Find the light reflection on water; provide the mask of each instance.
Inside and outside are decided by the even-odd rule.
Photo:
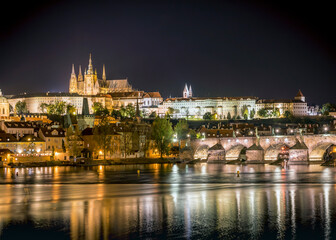
[[[235,174],[236,166],[204,165],[188,165],[145,165],[102,167],[82,169],[76,168],[46,168],[18,169],[19,176],[15,177],[11,169],[3,169],[0,174],[1,181],[0,188],[0,239],[15,239],[24,235],[31,238],[66,239],[82,239],[161,238],[212,239],[216,238],[237,239],[331,239],[336,237],[336,210],[335,205],[336,185],[320,181],[325,178],[328,182],[335,178],[335,170],[331,168],[327,170],[318,166],[290,169],[282,169],[272,166],[241,166],[239,179]],[[129,178],[128,184],[109,184],[109,182],[124,181]],[[221,183],[235,179],[236,183]],[[305,180],[304,184],[291,182]],[[137,173],[137,168],[142,171],[139,177]],[[212,178],[207,183],[205,177]],[[77,184],[69,183],[77,179]],[[136,181],[145,182],[137,185]],[[176,183],[168,184],[169,180]]]

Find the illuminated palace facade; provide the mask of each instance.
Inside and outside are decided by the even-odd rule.
[[[237,116],[243,118],[243,110],[247,108],[248,114],[248,118],[250,118],[250,112],[254,109],[255,113],[255,117],[257,117],[257,111],[264,108],[268,111],[271,111],[278,108],[281,115],[286,111],[290,112],[295,116],[307,116],[307,104],[301,91],[300,90],[294,99],[286,99],[282,100],[270,99],[259,99],[256,97],[194,97],[191,86],[187,87],[187,83],[182,93],[182,97],[168,98],[159,107],[158,113],[161,117],[169,111],[173,118],[184,118],[189,117],[202,118],[205,113],[208,113],[216,115],[216,119],[227,119],[229,114],[230,117]]]
[[[93,113],[92,106],[94,102],[99,102],[110,111],[113,109],[119,109],[130,104],[134,106],[138,103],[141,110],[145,112],[150,113],[158,108],[158,105],[162,103],[163,100],[159,92],[146,92],[133,89],[129,83],[127,78],[123,79],[109,80],[106,79],[105,65],[104,64],[101,78],[98,77],[97,70],[93,70],[92,58],[90,53],[88,68],[84,70],[84,75],[80,65],[78,75],[76,75],[74,66],[73,64],[69,82],[69,92],[57,93],[48,93],[24,94],[9,96],[8,102],[14,109],[17,102],[22,101],[26,102],[28,113],[43,113],[45,110],[41,108],[41,103],[52,104],[56,102],[64,102],[72,105],[76,108],[77,114],[82,114],[83,102],[84,97],[88,100],[89,112]]]

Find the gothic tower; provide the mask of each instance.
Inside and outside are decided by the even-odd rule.
[[[77,79],[74,68],[74,64],[72,64],[72,71],[69,84],[69,93],[76,93],[78,92],[77,87]]]
[[[188,98],[189,96],[189,92],[187,84],[185,84],[185,87],[183,91],[183,98]]]
[[[105,68],[105,64],[103,64],[103,68],[102,79],[104,81],[106,81],[106,77]]]
[[[85,74],[84,77],[84,95],[92,95],[97,94],[97,86],[98,82],[97,78],[97,74],[93,72],[92,60],[91,59],[91,53],[90,55],[88,69]],[[98,91],[99,93],[99,89],[98,87]]]
[[[78,76],[77,89],[79,94],[82,95],[83,95],[84,91],[84,82],[82,73],[81,68],[81,66],[79,66],[79,72]]]
[[[302,93],[300,89],[299,91],[295,97],[294,99],[300,101],[305,102],[305,97]]]
[[[193,97],[192,96],[192,89],[190,84],[189,89],[189,98]]]

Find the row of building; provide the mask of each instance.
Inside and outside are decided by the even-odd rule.
[[[83,130],[79,130],[75,124],[67,128],[62,127],[56,123],[44,123],[41,121],[2,121],[0,125],[0,149],[10,152],[12,157],[17,161],[36,159],[48,160],[52,159],[57,160],[69,160],[75,157],[81,156],[90,158],[99,159],[103,158],[104,152],[94,131],[95,127],[88,127]],[[109,133],[109,145],[105,153],[106,159],[113,159],[135,157],[144,157],[149,148],[149,139],[150,125],[131,121],[127,122],[115,122],[111,121]],[[6,157],[2,161],[10,161]]]
[[[168,98],[164,100],[159,92],[150,92],[140,91],[132,88],[127,79],[106,80],[105,65],[103,67],[102,78],[98,77],[97,70],[93,70],[92,60],[90,55],[88,66],[83,75],[80,66],[78,75],[76,75],[74,66],[73,64],[69,84],[69,93],[48,93],[9,95],[4,98],[0,91],[0,117],[3,118],[15,111],[15,105],[20,101],[26,103],[28,113],[42,113],[46,110],[41,107],[41,104],[52,104],[56,102],[62,102],[73,105],[76,109],[76,114],[82,114],[83,104],[83,98],[87,98],[89,105],[89,112],[93,113],[92,107],[94,102],[99,102],[110,111],[131,105],[135,106],[138,104],[145,117],[154,112],[157,115],[162,116],[168,113],[174,118],[202,118],[205,113],[210,113],[217,119],[224,119],[238,117],[243,118],[245,114],[250,119],[256,117],[259,110],[265,109],[269,116],[276,116],[275,111],[278,115],[282,115],[287,111],[295,116],[318,115],[318,107],[315,106],[309,107],[301,91],[292,99],[279,100],[271,99],[260,99],[256,97],[194,97],[191,86],[185,86],[181,97]]]

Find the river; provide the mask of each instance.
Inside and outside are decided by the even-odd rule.
[[[249,165],[245,166],[210,164],[149,164],[145,165],[130,165],[83,167],[72,167],[12,168],[0,168],[0,239],[21,239],[25,237],[30,239],[211,239],[336,239],[336,169],[317,166],[291,166],[285,170],[279,166],[261,165]]]

